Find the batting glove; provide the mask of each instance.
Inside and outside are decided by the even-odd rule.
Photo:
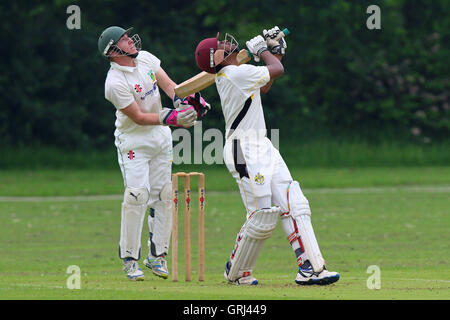
[[[173,98],[173,105],[175,109],[179,108],[184,105],[185,107],[188,104],[185,98],[183,98],[183,99],[179,97],[175,94]]]
[[[260,61],[260,57],[262,53],[268,50],[266,41],[265,40],[261,35],[259,35],[246,42],[247,47],[250,52],[254,57],[254,61],[258,62]]]
[[[287,45],[286,41],[284,37],[279,40],[278,41],[274,40],[279,34],[281,31],[278,26],[276,26],[268,30],[263,29],[263,34],[269,49],[270,49],[271,53],[285,55],[285,51],[287,47]]]
[[[208,111],[212,109],[211,108],[210,104],[205,101],[201,96],[200,92],[197,92],[194,94],[189,95],[186,99],[188,104],[193,106],[197,112],[197,117],[199,118],[205,116]]]
[[[193,106],[186,105],[182,105],[182,106],[176,109],[164,108],[159,112],[159,120],[161,125],[168,125],[187,128],[191,127],[195,124],[197,117],[197,113]]]

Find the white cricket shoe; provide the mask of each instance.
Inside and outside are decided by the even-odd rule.
[[[236,281],[232,282],[236,285],[256,285],[258,284],[258,280],[251,275],[248,276],[239,278],[239,279],[234,280]]]
[[[251,274],[247,276],[239,278],[233,281],[228,278],[228,274],[231,266],[231,262],[229,260],[226,264],[225,269],[224,276],[227,281],[236,285],[256,285],[258,284],[258,280],[251,275]]]
[[[312,267],[309,263],[308,266],[303,266],[299,267],[299,270],[296,277],[295,282],[300,285],[328,285],[338,281],[341,276],[336,272],[330,272],[325,268],[319,273],[313,271]]]
[[[144,264],[156,275],[167,280],[169,273],[166,260],[163,257],[151,258],[149,256],[144,260]]]
[[[132,281],[143,281],[144,279],[144,274],[142,270],[140,268],[136,260],[135,260],[131,258],[127,258],[123,259],[123,271],[127,273],[127,278]]]

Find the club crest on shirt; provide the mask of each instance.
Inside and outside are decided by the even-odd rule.
[[[154,74],[152,70],[148,70],[150,71],[146,74],[152,79],[152,82],[155,82],[156,80],[155,74]]]
[[[262,175],[258,172],[255,176],[254,180],[257,185],[263,185],[264,183],[264,176]]]

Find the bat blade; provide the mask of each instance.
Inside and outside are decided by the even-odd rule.
[[[251,60],[251,56],[248,50],[244,49],[241,49],[237,56],[237,61],[239,65],[242,64],[244,64]]]
[[[211,74],[203,71],[195,76],[187,80],[176,86],[174,90],[176,95],[180,97],[185,97],[189,95],[202,90],[213,84],[215,80],[215,74]]]

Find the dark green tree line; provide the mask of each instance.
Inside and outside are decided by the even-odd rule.
[[[29,1],[1,2],[0,9],[3,33],[0,84],[3,110],[0,114],[0,144],[4,146],[25,145],[44,145],[71,148],[96,147],[100,148],[112,146],[115,108],[104,99],[104,80],[109,64],[97,51],[97,39],[102,30],[110,25],[133,26],[142,39],[144,48],[161,58],[163,67],[178,84],[198,72],[194,58],[195,45],[204,38],[215,36],[217,31],[234,35],[243,47],[248,39],[275,25],[290,28],[287,53],[283,61],[286,72],[263,99],[268,127],[281,129],[281,137],[360,137],[364,139],[390,139],[394,137],[427,143],[446,139],[450,131],[449,114],[449,53],[450,7],[446,0],[320,1],[281,0],[277,1],[174,0],[160,1],[75,1],[56,0],[43,2]],[[218,96],[214,88],[208,88],[202,93],[214,107],[202,126],[224,128]],[[376,3],[381,9],[381,30],[369,30],[366,26],[366,7]],[[73,3],[81,8],[81,30],[69,30],[66,26],[66,8]],[[171,106],[171,101],[164,95],[162,104]]]

